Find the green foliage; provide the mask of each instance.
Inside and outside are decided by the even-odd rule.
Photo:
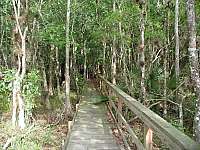
[[[92,74],[98,64],[103,65],[103,42],[107,44],[106,51],[105,67],[108,79],[111,79],[111,64],[113,37],[116,37],[117,69],[117,83],[122,90],[127,91],[136,98],[139,98],[141,94],[140,87],[141,71],[139,63],[140,52],[136,50],[141,42],[141,30],[140,26],[141,20],[141,10],[135,1],[116,1],[116,11],[113,13],[113,1],[107,0],[101,0],[97,5],[97,1],[82,0],[72,1],[71,9],[70,28],[70,39],[71,43],[70,48],[77,47],[74,56],[75,58],[71,74],[71,89],[77,89],[79,95],[83,93],[86,81],[79,72],[83,68],[84,60],[84,56],[82,52],[84,45],[86,46],[87,62],[87,68]],[[174,60],[175,46],[174,33],[175,1],[169,1],[169,5],[157,0],[151,0],[147,2],[147,7],[145,19],[145,65],[146,69],[145,78],[145,85],[148,97],[155,98],[163,98],[163,89],[167,88],[167,92],[170,93],[177,87],[174,72]],[[46,0],[42,2],[39,0],[29,1],[29,15],[26,24],[34,30],[28,30],[27,45],[31,55],[34,52],[32,48],[38,44],[37,59],[39,65],[41,58],[45,64],[45,71],[48,72],[50,62],[55,62],[54,56],[55,52],[50,47],[52,44],[59,48],[59,60],[62,72],[65,61],[65,32],[66,10],[66,1],[60,0],[53,1],[51,0]],[[41,80],[38,70],[31,70],[26,76],[22,83],[23,87],[23,96],[25,100],[25,106],[28,117],[37,106],[36,99],[40,96]],[[13,23],[9,18],[13,14],[12,5],[12,1],[8,0],[1,0],[0,5],[0,17],[3,29],[0,32],[5,32],[2,42],[1,48],[4,52],[10,64],[12,44],[11,36]],[[188,77],[190,73],[188,60],[183,56],[188,54],[187,50],[188,37],[187,28],[186,5],[185,1],[180,1],[179,27],[180,43],[180,56],[185,62],[180,61],[180,78],[184,77]],[[4,79],[0,81],[0,111],[5,111],[9,109],[9,105],[12,94],[12,83],[15,71],[7,69],[0,69],[4,75]],[[195,109],[195,101],[196,97],[192,87],[184,84],[180,89],[180,93],[187,96],[184,102],[184,107],[194,111]],[[41,145],[29,140],[24,139],[19,141],[14,145],[20,149],[29,149],[28,145],[36,149],[41,149]],[[126,58],[130,57],[130,63],[126,59],[127,70],[126,74],[129,82],[133,79],[133,83],[126,83],[123,73],[119,73],[124,71],[120,65],[121,51],[125,52]],[[200,1],[196,1],[195,4],[196,9],[197,35],[200,36]],[[166,77],[164,75],[164,67],[163,60],[165,59],[164,55],[167,55],[167,72],[173,72],[167,76],[167,86],[163,84]],[[53,97],[50,101],[52,104],[53,108],[62,105],[61,101],[57,101],[57,97]],[[106,98],[98,97],[94,101],[106,101]],[[172,93],[170,100],[178,102]],[[122,34],[119,30],[119,22],[122,26]],[[151,62],[151,56],[156,58],[154,63]],[[170,45],[166,45],[167,41],[168,33]],[[34,29],[32,23],[35,18],[36,22]],[[48,140],[49,135],[47,134],[44,139]],[[130,55],[126,50],[131,49]],[[190,114],[183,113],[189,118]],[[120,49],[121,44],[123,44],[123,50]],[[173,120],[172,123],[176,125],[177,122]],[[150,62],[152,66],[148,69]],[[50,77],[47,72],[47,79]],[[56,69],[55,64],[52,69]],[[168,49],[167,54],[164,52]],[[159,54],[155,54],[160,50]],[[55,73],[51,76],[55,77]],[[115,96],[110,99],[115,99]]]
[[[49,126],[35,125],[34,127],[33,125],[28,127],[22,131],[17,129],[14,129],[10,128],[11,124],[7,123],[3,123],[5,124],[0,124],[1,133],[3,133],[0,136],[1,139],[8,139],[12,137],[11,144],[12,145],[8,148],[11,150],[25,150],[29,149],[34,150],[39,150],[43,149],[45,145],[53,145],[55,142],[56,144],[56,138],[57,137],[53,136],[53,130],[55,129]]]
[[[171,117],[170,122],[171,124],[181,131],[184,132],[185,128],[180,125],[179,120],[175,119],[172,119]]]
[[[25,107],[28,117],[31,115],[33,110],[36,106],[36,99],[40,96],[41,80],[40,75],[38,70],[32,70],[26,75],[23,85],[23,94],[25,98],[25,105],[26,103]]]
[[[32,70],[31,72],[27,74],[24,80],[23,85],[23,96],[25,97],[26,109],[28,115],[30,115],[34,107],[36,107],[35,101],[38,96],[40,96],[40,89],[41,81],[39,73],[40,72],[36,70]],[[5,111],[9,110],[10,102],[10,101],[12,97],[12,82],[15,78],[14,75],[15,71],[14,70],[2,68],[1,71],[4,77],[3,76],[3,80],[0,80],[0,105],[1,111]]]
[[[134,66],[130,76],[134,82],[133,86],[130,88],[132,88],[131,92],[133,92],[132,96],[136,97],[134,98],[139,98],[140,90],[141,89],[137,87],[140,87],[140,80],[137,79],[140,77],[140,72],[139,67],[135,66]]]
[[[159,82],[162,81],[162,69],[160,67],[156,67],[155,69],[154,67],[149,75],[149,77],[147,81],[148,87],[151,91],[156,92],[161,88],[161,84],[160,86]]]
[[[175,75],[173,76],[169,79],[168,79],[167,83],[167,87],[172,90],[175,90],[177,86],[176,83],[176,79]]]
[[[11,98],[12,86],[12,82],[14,78],[14,70],[3,68],[1,68],[0,71],[1,71],[3,75],[3,79],[1,80],[0,81],[0,111],[8,111],[9,109],[9,105]]]
[[[59,47],[63,47],[65,44],[65,29],[66,11],[66,5],[63,5],[63,0],[59,0],[55,1],[48,0],[42,3],[42,9],[41,7],[40,9],[40,4],[41,2],[39,0],[33,1],[32,0],[30,7],[30,16],[37,18],[37,22],[38,20],[40,25],[40,30],[34,32],[36,40],[46,45],[54,44],[55,46]],[[40,11],[40,12],[38,11],[39,9]]]
[[[86,83],[86,82],[83,76],[79,73],[76,74],[76,80],[75,78],[78,88],[78,90],[80,94],[84,91],[84,87]]]
[[[41,150],[42,149],[41,145],[40,145],[36,142],[31,140],[23,139],[19,141],[17,139],[16,143],[11,147],[14,147],[14,149],[25,150],[30,149],[31,146],[31,149],[37,150]]]
[[[197,16],[196,14],[197,22],[196,20],[197,26],[197,35],[200,36],[200,12],[199,14],[200,10],[200,2],[198,1],[194,1],[196,2],[196,6],[195,4],[196,8]]]
[[[65,94],[63,93],[59,96],[57,95],[49,98],[51,99],[48,101],[50,101],[50,105],[53,110],[59,109],[63,107],[63,101],[65,97]],[[45,106],[42,106],[42,110],[43,108]]]
[[[109,100],[108,97],[104,96],[94,96],[96,97],[92,97],[91,101],[92,99],[92,103],[96,104],[100,104],[108,101]]]
[[[12,84],[11,82],[14,78],[14,71],[9,69],[2,69],[3,78],[4,79],[0,80],[0,93],[1,97],[5,96],[7,97],[10,93],[12,90]]]

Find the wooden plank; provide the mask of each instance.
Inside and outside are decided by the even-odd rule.
[[[66,145],[63,150],[87,150],[92,149],[96,150],[101,149],[107,149],[120,150],[119,146],[116,142],[112,134],[112,131],[107,120],[106,115],[106,109],[105,104],[99,104],[97,105],[92,103],[93,100],[95,100],[94,97],[100,97],[94,88],[90,88],[85,94],[85,95],[79,106],[79,108],[76,115],[74,123],[70,132],[70,134]]]
[[[68,121],[68,133],[66,138],[65,141],[64,145],[62,147],[63,150],[65,150],[69,142],[71,131],[71,129],[75,121],[75,118],[77,114],[78,109],[77,109],[74,115],[73,120],[69,123]],[[78,106],[80,103],[79,101],[79,103]]]
[[[200,145],[194,141],[186,135],[180,131],[178,130],[169,123],[159,116],[136,100],[108,81],[100,77],[109,88],[113,90],[112,91],[120,97],[129,108],[132,111],[150,128],[153,129],[162,141],[164,143],[171,149],[181,150],[185,149],[190,150],[198,150],[200,149]]]

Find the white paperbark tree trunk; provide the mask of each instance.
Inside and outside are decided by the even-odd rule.
[[[115,34],[113,38],[112,51],[112,67],[111,65],[112,73],[112,82],[115,86],[116,82],[116,38]],[[116,10],[116,4],[115,0],[113,2],[113,12],[117,11]],[[114,24],[113,25],[114,27]]]
[[[179,62],[180,60],[179,43],[179,0],[176,0],[175,11],[175,40],[176,44],[175,51],[175,66],[176,82],[176,86],[180,85],[179,84],[180,68]],[[182,101],[180,99],[179,94],[179,89],[177,89],[176,94],[176,99],[179,100],[180,100],[179,110],[179,124],[182,128],[183,126],[183,116]]]
[[[145,30],[145,10],[144,5],[142,5],[141,14],[141,24],[140,28],[141,32],[141,43],[139,47],[140,51],[140,60],[141,76],[141,82],[140,80],[141,87],[142,99],[145,104],[146,102],[146,95],[145,80],[145,36],[144,38],[145,34],[144,36]]]
[[[195,13],[195,0],[186,0],[187,4],[186,3],[187,11],[187,20],[188,24],[189,40],[189,46],[188,50],[190,57],[191,79],[192,78],[196,94],[197,98],[196,103],[196,112],[194,120],[194,130],[196,141],[200,143],[200,84],[199,69],[198,52],[196,46],[196,30]]]
[[[65,62],[66,60],[65,65],[65,109],[69,115],[70,113],[71,115],[72,108],[71,110],[70,95],[70,79],[69,68],[70,64],[69,59],[69,54],[70,46],[69,33],[70,17],[70,0],[67,0],[67,10],[66,25],[66,55]]]
[[[21,6],[20,1],[14,0],[12,0],[14,11],[16,25],[14,33],[13,42],[15,48],[18,48],[19,52],[17,53],[18,61],[18,66],[17,71],[15,75],[15,79],[13,82],[13,89],[12,93],[13,99],[13,107],[12,122],[13,126],[16,126],[17,115],[18,114],[18,125],[21,129],[25,128],[25,116],[24,103],[24,99],[21,93],[22,87],[22,82],[25,76],[26,70],[26,36],[28,28],[26,27],[24,30],[24,32],[22,32],[22,27],[20,24],[19,18],[20,16],[20,12]],[[15,35],[18,34],[20,38],[21,39],[16,39]],[[26,0],[26,10],[28,1]],[[19,110],[19,112],[17,113],[17,107]],[[18,41],[21,40],[21,42]],[[23,19],[22,21],[24,21]],[[21,24],[23,24],[22,22]]]

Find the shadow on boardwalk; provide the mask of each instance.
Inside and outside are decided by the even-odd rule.
[[[75,118],[75,122],[74,123],[68,139],[65,148],[67,150],[118,150],[120,149],[115,140],[112,134],[112,132],[106,117],[106,107],[104,103],[95,104],[99,101],[101,101],[101,96],[93,87],[89,86],[85,91],[83,98],[79,106],[79,109]]]

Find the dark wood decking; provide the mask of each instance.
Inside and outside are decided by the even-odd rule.
[[[90,89],[87,89],[84,97],[80,104],[79,109],[75,118],[75,122],[74,123],[65,149],[68,150],[120,150],[119,146],[117,145],[115,140],[112,134],[112,131],[107,120],[106,116],[106,112],[107,112],[105,104],[94,104],[95,101],[98,101],[98,97],[100,97],[100,95],[92,88],[88,88]]]

